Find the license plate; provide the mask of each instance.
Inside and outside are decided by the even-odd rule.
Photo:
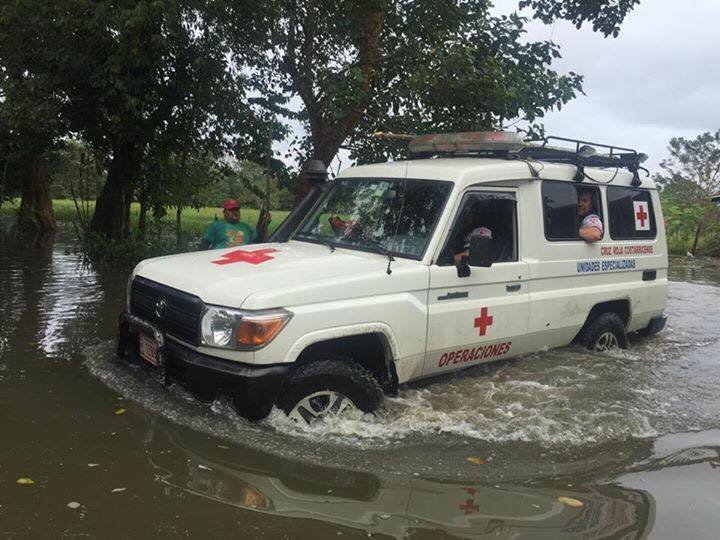
[[[142,358],[151,364],[157,367],[159,366],[158,353],[158,346],[156,341],[152,338],[140,332],[139,337],[139,353]]]

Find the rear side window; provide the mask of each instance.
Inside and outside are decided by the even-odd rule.
[[[610,223],[610,235],[612,239],[619,240],[655,238],[657,233],[655,218],[651,195],[649,191],[610,185],[607,189],[607,194]]]
[[[594,214],[602,221],[602,208],[599,188],[584,184],[580,185],[568,182],[552,181],[543,181],[542,190],[545,235],[548,240],[555,241],[580,240],[579,231],[583,219],[589,214]],[[580,212],[578,202],[581,193],[592,202],[586,213]]]

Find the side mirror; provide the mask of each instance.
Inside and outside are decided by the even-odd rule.
[[[469,266],[484,267],[492,267],[492,239],[485,237],[475,236],[470,238],[468,262]]]

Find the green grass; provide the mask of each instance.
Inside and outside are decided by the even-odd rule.
[[[199,238],[207,227],[216,218],[223,219],[222,208],[203,207],[199,209],[185,208],[181,216],[181,226],[183,233],[187,236]],[[77,220],[77,215],[73,200],[67,199],[57,199],[52,201],[55,218],[59,222],[70,223]],[[175,207],[167,207],[167,214],[159,220],[162,230],[169,232],[175,231]],[[242,208],[241,213],[241,220],[254,227],[256,226],[259,214],[258,209]],[[284,219],[288,215],[288,211],[273,210],[269,231],[273,231]],[[10,215],[18,210],[19,201],[5,201],[0,213]],[[140,207],[138,203],[132,203],[131,208],[131,221],[133,228],[137,227]],[[83,205],[88,205],[90,217],[94,208],[94,200]],[[148,216],[149,222],[153,219]]]

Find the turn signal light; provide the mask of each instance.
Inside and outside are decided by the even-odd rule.
[[[242,347],[251,347],[253,348],[265,345],[269,342],[280,332],[287,322],[289,317],[285,315],[274,316],[266,316],[254,318],[247,318],[243,317],[239,322],[237,329],[237,344]]]

